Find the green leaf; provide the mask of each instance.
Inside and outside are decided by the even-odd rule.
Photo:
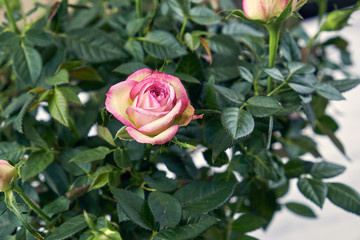
[[[253,131],[255,123],[253,117],[247,111],[239,109],[240,108],[227,108],[222,112],[221,116],[221,120],[223,125],[227,131],[228,131],[232,138],[236,140],[242,137],[244,137],[248,135]]]
[[[328,189],[328,193],[327,197],[332,203],[345,210],[353,213],[357,215],[360,215],[360,197],[359,193],[350,187],[341,183],[327,183]]]
[[[124,189],[112,189],[113,194],[120,207],[123,211],[132,221],[140,226],[145,229],[150,230],[155,230],[155,221],[147,202],[136,194]]]
[[[80,81],[97,82],[103,83],[104,81],[100,75],[99,75],[95,69],[89,66],[85,66],[70,70],[69,71],[69,76],[72,78]]]
[[[233,56],[238,54],[239,52],[239,48],[237,43],[233,37],[226,35],[218,34],[208,39],[207,40],[209,44],[209,48],[210,48],[212,52],[226,56]]]
[[[316,92],[321,96],[327,99],[332,100],[343,100],[345,99],[338,90],[329,84],[325,83],[317,83],[315,86]]]
[[[115,136],[115,139],[118,138],[122,140],[133,140],[133,139],[128,133],[126,130],[127,126],[125,126],[120,129],[118,131]]]
[[[174,73],[173,75],[179,78],[181,81],[190,83],[201,84],[201,82],[197,79],[191,75],[190,75],[183,73]]]
[[[345,92],[354,88],[355,87],[359,84],[360,84],[360,79],[347,79],[343,80],[337,80],[329,82],[332,86],[336,88],[340,93]]]
[[[0,47],[13,47],[18,46],[20,42],[20,38],[19,35],[9,31],[5,31],[5,32],[0,33]]]
[[[287,60],[288,62],[299,61],[301,60],[301,52],[299,48],[297,43],[290,32],[287,31],[284,35],[281,42],[281,52]]]
[[[285,79],[281,72],[276,68],[265,68],[263,69],[265,73],[271,77],[276,80],[284,81]]]
[[[70,200],[67,198],[63,196],[60,196],[60,197],[48,204],[43,207],[43,211],[49,216],[51,217],[52,216],[55,214],[67,211],[68,209],[69,211],[70,204]]]
[[[178,182],[176,179],[171,179],[166,177],[166,173],[164,172],[157,171],[154,175],[151,176],[147,175],[144,176],[144,180],[148,186],[149,185],[152,189],[155,189],[162,192],[170,192],[176,189]]]
[[[135,40],[129,40],[124,46],[125,50],[129,52],[137,62],[143,62],[144,60],[144,53],[143,48],[139,42]]]
[[[58,90],[55,86],[53,95],[49,103],[49,110],[52,117],[60,123],[67,127],[70,127],[70,123],[68,109],[68,104],[66,99],[62,92]]]
[[[22,107],[20,111],[16,117],[13,124],[14,129],[21,133],[23,133],[23,119],[25,115],[31,107],[36,97],[35,95],[29,93],[30,97],[27,100]]]
[[[0,158],[3,159],[8,159],[17,162],[19,162],[25,153],[26,149],[26,147],[16,142],[9,142],[1,141],[0,144]]]
[[[251,213],[244,213],[246,214],[242,214],[239,218],[235,220],[232,226],[233,231],[237,232],[242,233],[250,232],[255,230],[266,225],[268,221],[262,217],[256,215]]]
[[[355,7],[346,9],[336,10],[333,11],[328,14],[325,20],[320,28],[319,32],[324,31],[336,31],[341,29],[348,25],[348,23],[347,22],[351,15],[354,11],[358,10],[358,6]]]
[[[73,162],[82,163],[90,162],[104,159],[106,155],[110,153],[110,149],[106,147],[100,146],[98,147],[86,150],[81,152],[71,159],[70,160],[69,162]]]
[[[302,77],[294,76],[289,80],[288,85],[296,92],[302,94],[310,94],[314,92],[315,91],[315,87],[313,81],[312,83],[311,78],[306,77]]]
[[[154,191],[156,192],[151,192],[148,199],[149,206],[155,218],[160,224],[161,227],[173,227],[177,225],[180,221],[182,213],[182,211],[180,203],[176,198],[168,194],[159,192],[160,191]]]
[[[278,181],[279,179],[276,169],[276,166],[272,160],[265,155],[261,156],[254,155],[254,170],[257,175],[265,179],[273,180],[274,181]]]
[[[300,175],[304,174],[309,173],[313,165],[313,163],[308,161],[305,161],[297,158],[295,159],[290,159],[286,165],[284,166],[285,170],[285,173],[288,178],[291,178],[300,177]]]
[[[29,159],[26,160],[25,164],[22,168],[22,178],[23,182],[43,171],[49,165],[54,161],[54,152],[40,151],[38,152],[34,152],[30,155]]]
[[[190,16],[191,20],[201,25],[207,25],[216,23],[220,21],[221,19],[221,17],[219,16],[213,11],[205,7],[195,7],[190,9]]]
[[[316,121],[316,127],[323,133],[327,135],[337,148],[345,157],[347,157],[345,151],[345,149],[343,145],[339,139],[337,137],[333,131],[324,125],[319,121]]]
[[[213,217],[211,217],[207,215],[202,215],[197,219],[188,221],[185,225],[178,226],[174,228],[169,228],[157,234],[156,237],[157,237],[162,240],[183,240],[192,239],[196,237],[218,222],[219,220]]]
[[[192,182],[179,189],[173,196],[178,199],[182,205],[184,210],[191,214],[204,213],[210,211],[219,207],[223,205],[232,195],[235,185],[234,183],[220,182]]]
[[[242,104],[245,99],[243,95],[239,93],[238,93],[233,90],[229,88],[224,87],[217,85],[211,84],[211,86],[215,91],[228,100],[235,103]]]
[[[184,17],[189,15],[190,3],[190,1],[188,0],[169,0],[165,1],[167,2],[172,11],[173,11],[180,16]]]
[[[100,125],[99,126],[98,124],[97,129],[98,136],[110,144],[114,146],[116,146],[116,145],[113,138],[111,133],[107,127],[104,127]]]
[[[101,30],[94,28],[84,28],[72,30],[67,33],[65,40],[67,46],[69,50],[73,52],[79,59],[91,62],[101,62],[113,60],[118,59],[122,59],[126,57],[126,54],[120,46],[106,33]]]
[[[186,50],[180,45],[180,44],[174,36],[168,32],[160,30],[155,30],[157,31],[153,31],[146,35],[146,37],[141,39],[143,41],[143,45],[146,52],[152,56],[159,59],[172,59],[180,57],[187,54]]]
[[[14,71],[15,71],[16,75],[22,82],[27,83],[35,84],[40,76],[42,71],[42,60],[40,55],[37,50],[27,45],[22,43],[16,50],[13,54],[12,57]]]
[[[315,163],[313,165],[310,172],[311,175],[316,178],[330,178],[335,177],[341,174],[345,171],[346,168],[343,166],[336,164],[324,161],[323,162]]]
[[[114,151],[113,155],[116,165],[120,168],[125,168],[132,167],[133,164],[132,163],[127,151],[126,151],[123,149],[116,149],[118,150]]]
[[[307,63],[297,62],[291,62],[290,64],[289,62],[288,68],[290,72],[291,75],[297,74],[301,74],[312,73],[315,71],[315,67]]]
[[[134,19],[128,22],[126,26],[126,31],[128,35],[128,36],[132,37],[136,35],[140,30],[143,25],[144,21],[144,19],[142,18],[140,19],[136,18],[138,19]]]
[[[66,99],[68,101],[77,104],[82,105],[82,103],[79,98],[77,94],[69,86],[67,87],[59,87],[57,88],[62,94]]]
[[[312,218],[316,218],[316,216],[312,209],[305,205],[299,203],[293,202],[288,202],[290,203],[286,203],[286,207],[292,212],[298,215],[305,217]]]
[[[94,179],[88,191],[92,191],[92,190],[100,188],[107,184],[109,181],[108,177],[110,172],[114,171],[113,170],[113,168],[109,166],[103,166],[96,170],[92,177],[94,178]]]
[[[30,28],[29,30],[25,32],[25,40],[30,42],[35,45],[44,47],[48,46],[52,44],[52,40],[51,35],[43,31],[43,29],[37,28]]]
[[[69,83],[69,75],[67,70],[63,69],[62,69],[52,77],[49,77],[45,79],[45,82],[50,85],[57,85],[62,84]]]
[[[241,66],[242,67],[239,67],[240,76],[245,80],[250,83],[253,83],[254,79],[254,77],[252,73],[246,68]]]
[[[304,196],[313,202],[321,208],[322,208],[323,205],[326,197],[328,189],[326,184],[320,180],[316,179],[300,178],[297,184],[300,191]]]
[[[79,232],[84,229],[88,226],[86,222],[83,214],[82,214],[75,217],[69,219],[54,230],[46,239],[47,240],[60,240],[68,238]],[[97,220],[96,219],[96,216],[88,213],[89,218],[93,221]]]
[[[282,110],[283,109],[280,103],[275,100],[274,98],[266,96],[253,96],[247,100],[247,109],[250,113],[252,115],[256,117],[263,117],[270,116]]]
[[[142,63],[138,62],[127,62],[129,63],[125,63],[119,66],[115,69],[112,71],[117,72],[127,75],[130,75],[138,70],[145,68],[151,69],[148,66]]]
[[[200,37],[198,36],[196,36],[190,33],[185,33],[184,38],[186,44],[190,49],[191,51],[195,51],[200,45],[201,44],[200,39]]]

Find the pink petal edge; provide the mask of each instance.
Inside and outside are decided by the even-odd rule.
[[[106,95],[105,106],[107,110],[108,111],[117,119],[125,125],[131,127],[135,127],[133,123],[130,120],[127,115],[126,110],[132,103],[131,99],[129,98],[129,94],[131,90],[133,87],[137,82],[131,80],[129,81],[124,81],[116,84],[112,86],[109,90]]]
[[[175,135],[178,130],[178,125],[174,125],[159,134],[153,137],[148,136],[140,132],[133,128],[129,127],[126,128],[126,130],[129,134],[135,140],[140,143],[148,143],[154,145],[160,145],[170,141]]]

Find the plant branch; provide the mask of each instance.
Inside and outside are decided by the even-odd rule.
[[[5,191],[5,201],[7,206],[18,218],[22,223],[23,225],[29,232],[31,234],[37,239],[45,240],[44,239],[29,223],[28,223],[24,217],[17,208],[14,195],[11,189],[7,189],[9,190]]]
[[[139,20],[142,16],[142,0],[136,0],[136,11],[137,17]]]
[[[229,217],[227,226],[226,231],[226,240],[230,240],[231,238],[232,226],[234,221],[234,217],[235,215],[239,210],[242,205],[243,201],[244,201],[244,197],[239,197],[236,204],[233,214],[230,216]]]
[[[189,17],[187,16],[185,16],[183,24],[180,32],[179,39],[182,43],[183,41],[183,37],[185,30]]]
[[[10,8],[8,0],[4,0],[5,10],[6,8],[6,13],[14,32],[19,34],[20,32],[20,30],[19,30],[13,17],[13,13],[11,8]]]
[[[19,195],[30,208],[46,221],[46,223],[48,223],[50,222],[50,218],[34,203],[31,199],[29,199],[18,185],[15,185],[13,189],[13,190],[19,194]]]
[[[274,67],[277,54],[278,47],[279,41],[280,32],[282,24],[276,23],[273,24],[265,25],[269,33],[269,60],[268,67],[270,68]],[[267,89],[267,93],[271,92],[272,80],[272,79],[269,75],[268,80]]]

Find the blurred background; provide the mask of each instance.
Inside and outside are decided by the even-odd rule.
[[[360,240],[360,217],[350,213],[348,213],[326,201],[322,210],[321,210],[302,196],[298,190],[295,182],[293,182],[288,195],[281,200],[284,202],[294,201],[306,203],[311,206],[315,211],[317,215],[317,219],[310,219],[302,218],[286,210],[277,213],[266,231],[259,230],[249,234],[262,240],[301,240],[305,239],[314,240],[336,240],[340,239],[347,240]],[[343,182],[360,192],[360,127],[358,123],[360,120],[360,86],[344,94],[346,100],[342,101],[332,102],[329,112],[339,124],[340,128],[337,132],[337,136],[341,139],[350,160],[344,158],[342,154],[336,149],[327,137],[315,136],[317,140],[321,154],[328,161],[340,164],[347,167],[346,172],[332,181]],[[318,13],[324,14],[328,11],[338,8],[344,8],[355,4],[357,0],[314,0],[305,5],[300,12],[304,19],[301,24],[308,34],[312,37],[317,31],[319,26],[319,22],[317,17]],[[360,37],[360,11],[353,14],[350,20],[350,25],[340,32],[340,36],[348,41],[353,65],[348,70],[356,76],[360,76],[360,49],[359,45]],[[23,12],[27,12],[34,8],[34,2],[40,3],[51,4],[55,3],[55,0],[14,0],[12,4],[21,4]],[[340,56],[338,51],[330,51],[331,60],[335,62],[340,62]],[[330,38],[339,33],[322,33],[319,37],[323,40]],[[29,22],[34,20],[43,13],[38,10],[37,15],[33,14],[26,20]],[[0,23],[5,21],[4,9],[0,8]],[[240,9],[242,0],[235,0],[234,2]],[[229,0],[207,0],[215,4],[219,1],[231,1]],[[338,75],[337,78],[341,79],[346,76]],[[73,3],[79,2],[76,0],[68,0]],[[309,154],[308,159],[313,158]],[[308,133],[311,134],[311,128]]]

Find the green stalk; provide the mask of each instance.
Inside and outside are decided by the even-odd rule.
[[[28,198],[19,186],[15,185],[13,189],[13,190],[19,194],[19,195],[29,207],[41,217],[45,220],[46,223],[48,223],[50,222],[50,218],[32,201]]]
[[[185,30],[189,17],[187,16],[185,16],[183,24],[180,32],[179,39],[182,43],[183,41],[183,37]]]
[[[137,17],[139,20],[142,16],[142,0],[136,0],[136,11]]]
[[[151,240],[153,240],[157,234],[159,232],[153,231],[152,235],[150,239]]]
[[[12,26],[14,32],[20,34],[20,30],[19,30],[13,17],[13,15],[12,10],[9,5],[8,0],[4,0],[4,3],[6,11],[7,17],[9,18],[11,26]]]
[[[230,216],[229,216],[226,232],[226,238],[224,239],[229,240],[231,239],[232,227],[234,221],[234,217],[235,215],[239,210],[242,205],[242,204],[244,200],[244,198],[243,197],[239,197],[236,204],[233,214]]]
[[[268,66],[269,68],[273,68],[275,66],[275,62],[277,54],[279,42],[280,32],[282,25],[282,23],[272,23],[274,24],[269,24],[265,25],[269,33],[269,59]],[[273,116],[270,116],[269,123],[269,129],[268,134],[267,145],[266,149],[269,149],[271,144],[271,140],[273,127]],[[270,94],[273,83],[273,79],[269,76],[268,78],[267,87],[267,93]]]
[[[280,32],[282,24],[276,23],[272,24],[265,25],[269,33],[269,59],[268,66],[269,68],[273,68],[275,64],[279,42]],[[268,78],[267,93],[271,92],[272,80],[273,79],[269,76]]]
[[[9,209],[15,214],[22,223],[23,225],[29,232],[31,234],[37,239],[44,240],[44,238],[27,222],[23,216],[19,211],[15,205],[16,205],[16,203],[15,198],[11,189],[9,189],[5,191],[5,201],[8,208]]]

